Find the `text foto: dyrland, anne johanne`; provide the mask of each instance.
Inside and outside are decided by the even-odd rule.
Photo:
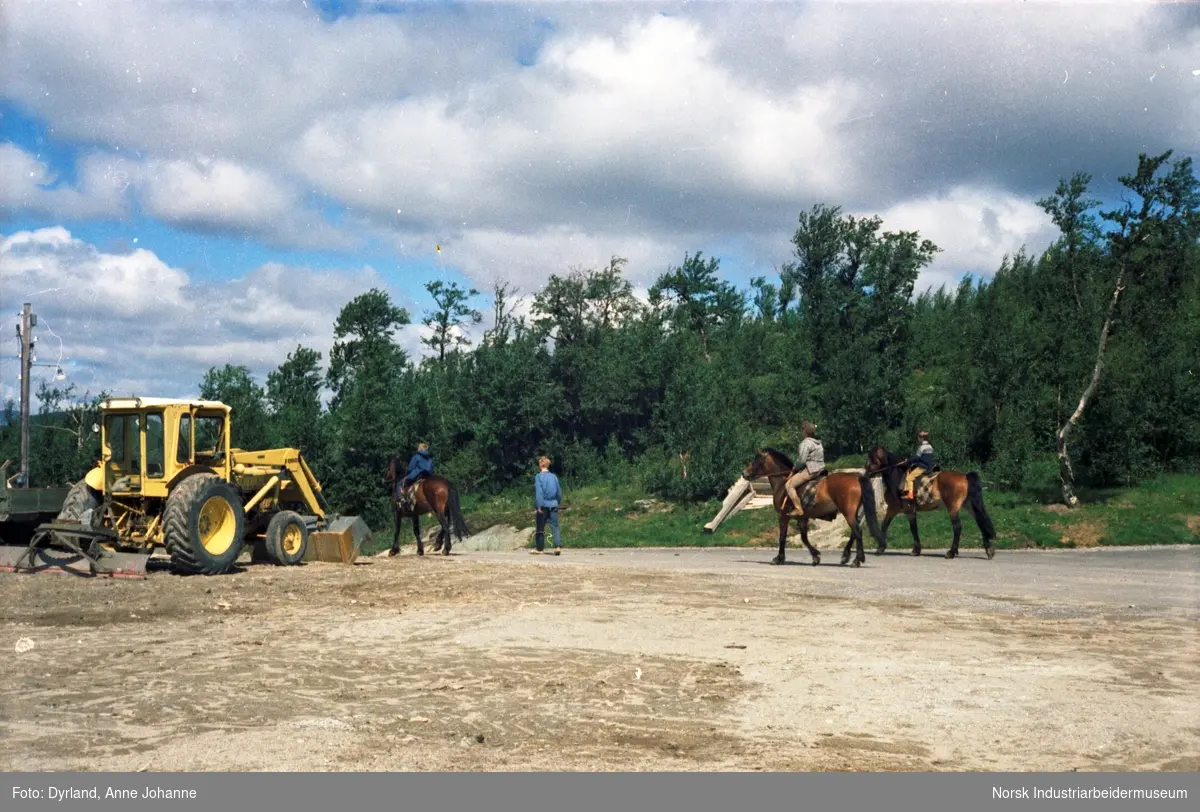
[[[199,798],[195,789],[177,789],[157,787],[144,787],[142,790],[106,787],[102,792],[99,787],[84,789],[72,787],[57,787],[51,786],[44,790],[24,787],[13,787],[12,798],[33,800],[42,799],[57,801],[95,799],[168,799],[191,800]]]

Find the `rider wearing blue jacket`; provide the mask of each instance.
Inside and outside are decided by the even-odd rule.
[[[410,459],[406,475],[400,484],[401,493],[406,494],[411,486],[420,479],[433,475],[433,459],[427,443],[420,442],[415,453]]]

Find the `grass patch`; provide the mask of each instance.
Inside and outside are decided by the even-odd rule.
[[[716,534],[703,534],[702,529],[720,510],[721,502],[716,500],[695,504],[670,503],[648,494],[635,486],[589,485],[573,489],[560,513],[560,530],[564,545],[577,548],[720,546],[743,546],[774,539],[777,525],[772,512],[768,510],[745,511],[723,524]],[[531,496],[523,490],[485,499],[463,496],[463,512],[473,534],[499,524],[522,529],[535,527],[535,515]],[[376,530],[373,540],[364,544],[363,553],[368,555],[391,547],[392,530]],[[412,542],[411,525],[406,521],[401,536],[403,545]],[[431,525],[423,517],[422,530]]]
[[[1200,521],[1189,527],[1189,517],[1200,515],[1200,476],[1173,474],[1130,489],[1079,490],[1080,506],[1074,509],[1027,494],[989,490],[985,479],[984,502],[998,535],[997,549],[1056,548],[1080,548],[1100,546],[1141,546],[1200,543]],[[947,512],[940,511],[921,514],[918,527],[923,547],[944,548],[952,543],[953,533]],[[911,549],[912,543],[907,521],[899,516],[889,529],[888,548]],[[978,528],[969,516],[964,516],[960,546],[979,547],[980,539]]]
[[[985,503],[998,534],[997,549],[1127,546],[1200,543],[1200,475],[1169,475],[1134,488],[1080,491],[1081,506],[1072,511],[1029,494],[989,490],[985,479]],[[648,494],[633,485],[592,485],[567,489],[567,500],[560,514],[560,529],[565,546],[579,548],[680,547],[733,547],[774,545],[777,537],[777,521],[771,508],[740,512],[710,535],[702,529],[720,510],[720,500],[696,504],[670,503]],[[535,526],[531,495],[523,489],[488,498],[463,497],[463,511],[473,533],[495,525],[508,525],[521,529]],[[921,514],[918,527],[924,548],[948,548],[954,534],[945,510]],[[911,549],[912,542],[907,521],[899,516],[889,528],[889,549]],[[391,546],[391,528],[379,528],[362,550],[367,556]],[[980,534],[971,517],[964,515],[961,547],[979,547]],[[411,542],[411,527],[407,521],[401,533],[402,544]],[[793,526],[788,543],[799,545],[798,533]],[[865,545],[874,546],[864,525]],[[851,466],[840,459],[829,467]],[[422,529],[432,526],[429,520],[422,520]]]

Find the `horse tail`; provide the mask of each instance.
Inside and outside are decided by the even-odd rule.
[[[448,497],[448,504],[450,516],[455,534],[460,542],[464,536],[470,535],[470,530],[462,514],[460,505],[459,496],[457,489],[450,485]]]
[[[878,522],[878,509],[872,477],[864,475],[859,477],[859,482],[862,494],[861,499],[861,505],[869,531],[874,539],[880,544],[884,543],[883,534]]]
[[[967,474],[968,488],[968,498],[971,510],[985,538],[990,540],[995,538],[995,531],[991,520],[984,506],[981,480],[978,474],[973,471]]]

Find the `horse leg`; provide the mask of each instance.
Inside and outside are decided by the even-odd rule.
[[[445,534],[444,529],[439,529],[438,535],[436,536],[434,545],[433,552],[444,552],[444,538]],[[444,527],[440,516],[435,509],[434,515],[439,521],[439,526]]]
[[[946,554],[946,559],[952,559],[957,557],[962,527],[959,511],[956,510],[951,513],[951,520],[954,533],[951,547]]]
[[[393,505],[394,515],[394,533],[392,545],[388,556],[395,556],[399,554],[400,550],[399,539],[402,519],[399,508],[400,507]]]
[[[865,555],[863,551],[861,529],[855,515],[843,510],[842,514],[851,530],[851,534],[844,547],[841,562],[843,566],[850,562],[853,547],[857,553],[852,566],[859,567],[865,560]]]
[[[450,521],[448,509],[445,508],[437,514],[441,528],[439,532],[439,543],[441,551],[444,556],[448,556],[452,547]]]
[[[866,560],[864,549],[862,526],[855,516],[856,520],[851,523],[852,533],[852,538],[855,542],[856,548],[856,556],[852,566],[857,567],[861,566]]]
[[[887,539],[888,529],[896,514],[889,508],[880,529],[884,541],[879,542],[875,554],[882,555],[887,548]]]
[[[414,534],[416,538],[417,550],[417,554],[422,557],[425,553],[423,541],[421,537],[419,517],[415,512],[412,519]]]
[[[801,517],[799,521],[799,527],[803,544],[809,551],[812,558],[812,565],[817,567],[820,563],[820,552],[814,547],[810,543],[807,536],[808,525],[809,521],[807,517]]]
[[[779,514],[779,547],[777,556],[772,560],[771,564],[782,565],[785,561],[785,551],[789,520],[787,513],[787,507],[785,504],[785,511]]]
[[[850,560],[852,552],[852,547],[855,542],[855,536],[857,527],[857,523],[854,516],[848,514],[847,510],[839,510],[847,522],[851,530],[851,534],[843,549],[840,565],[845,566]]]
[[[918,531],[917,514],[915,510],[907,516],[913,541],[912,555],[917,556],[921,555],[922,549]]]

